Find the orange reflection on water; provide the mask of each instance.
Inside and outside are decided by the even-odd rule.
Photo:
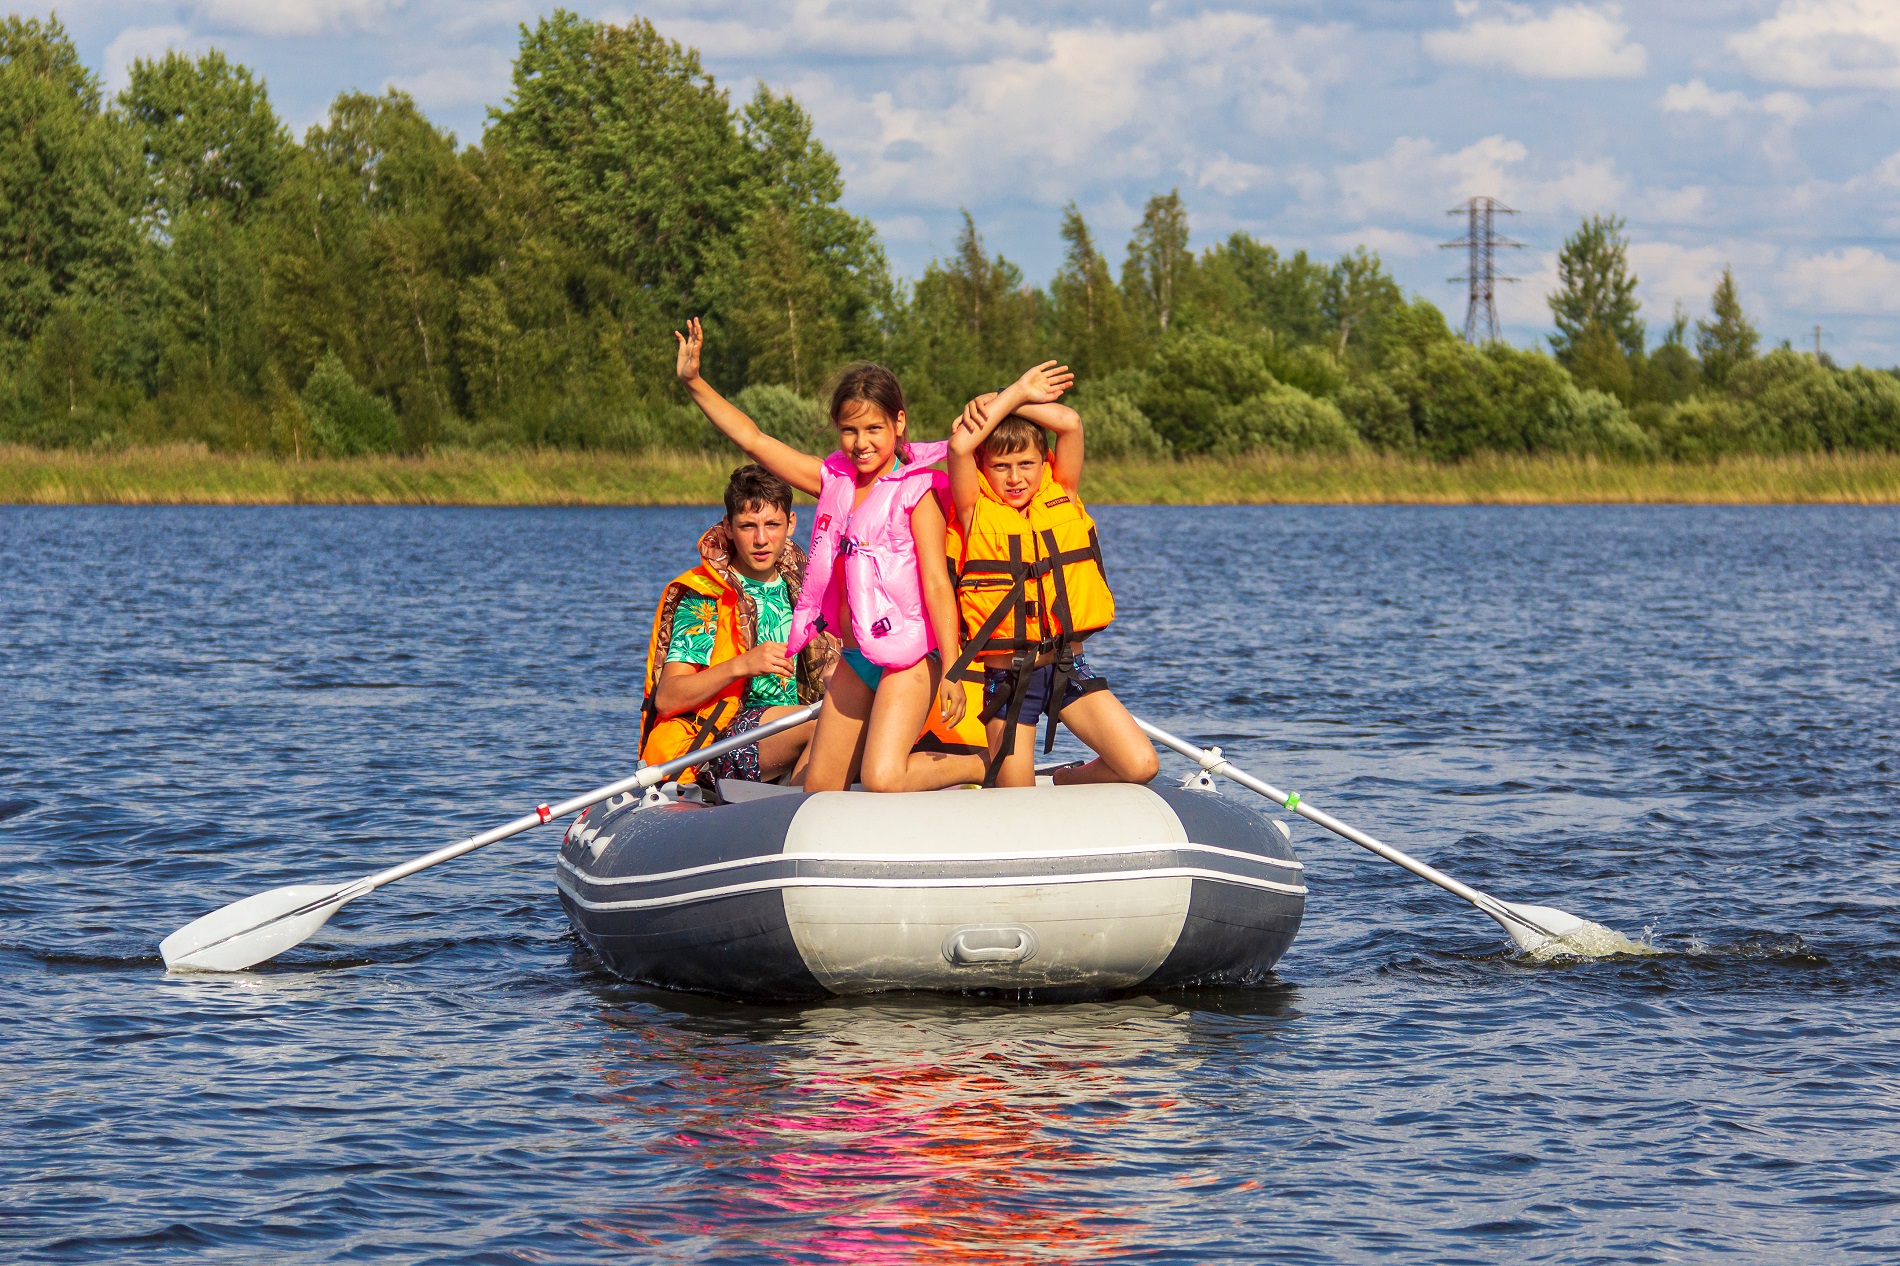
[[[1136,1205],[1112,1176],[1124,1163],[1091,1141],[1112,1138],[1118,1150],[1166,1141],[1184,1036],[1179,1009],[1147,999],[1052,1008],[1006,1008],[968,1002],[914,998],[903,1002],[818,1007],[763,1042],[712,1041],[679,1027],[646,1023],[630,1064],[609,1064],[601,1070],[610,1084],[626,1087],[620,1102],[650,1123],[663,1113],[672,1127],[656,1148],[693,1164],[702,1179],[681,1178],[661,1210],[651,1206],[592,1224],[595,1235],[655,1250],[670,1241],[703,1257],[711,1240],[806,1261],[1008,1263],[1066,1260],[1112,1253],[1143,1227],[1119,1210]],[[671,1102],[657,1103],[652,1087],[655,1060],[665,1065]]]

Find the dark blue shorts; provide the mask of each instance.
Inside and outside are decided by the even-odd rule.
[[[1048,712],[1056,668],[1054,663],[1031,669],[1025,688],[1025,693],[1017,724],[1033,725]],[[1016,669],[1003,668],[985,671],[983,721],[987,721],[1008,715]],[[1099,677],[1078,657],[1072,664],[1061,704],[1064,708],[1090,692],[1108,687],[1107,680]]]

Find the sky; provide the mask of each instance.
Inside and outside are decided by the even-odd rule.
[[[1654,0],[1642,5],[1441,0],[1295,0],[1242,4],[1200,0],[652,0],[637,8],[570,0],[569,8],[611,22],[646,16],[666,35],[693,46],[738,101],[762,82],[799,98],[845,170],[848,207],[876,222],[895,270],[911,278],[951,247],[967,207],[987,243],[1042,283],[1058,266],[1060,210],[1075,200],[1119,267],[1120,247],[1152,193],[1181,190],[1199,249],[1241,229],[1279,247],[1333,256],[1360,243],[1379,251],[1401,284],[1464,321],[1461,254],[1439,247],[1462,230],[1447,210],[1475,194],[1495,197],[1518,212],[1499,223],[1522,247],[1501,255],[1504,335],[1525,346],[1545,337],[1560,242],[1589,213],[1622,215],[1653,338],[1679,305],[1698,317],[1726,264],[1767,341],[1821,347],[1842,362],[1900,362],[1900,0]],[[342,90],[399,87],[466,143],[479,139],[488,107],[505,103],[519,28],[551,10],[516,0],[82,0],[56,7],[84,56],[116,91],[133,57],[216,46],[264,75],[279,113],[301,134]]]

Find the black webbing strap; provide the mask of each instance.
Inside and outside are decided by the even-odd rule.
[[[1015,739],[1031,676],[1035,670],[1036,655],[1019,651],[1012,657],[1010,694],[1006,705],[997,711],[1005,718],[1005,727],[997,751],[988,764],[983,785],[993,788],[1003,763],[1014,751]],[[990,716],[986,709],[985,720]]]
[[[705,715],[695,717],[696,731],[684,754],[689,754],[711,744],[716,738],[725,721],[728,707],[735,704],[737,700],[729,697],[717,701],[716,705]]]
[[[1039,564],[1027,564],[1022,558],[1020,538],[1012,536],[1010,540],[1010,557],[1008,561],[973,560],[965,563],[958,583],[960,587],[974,587],[970,582],[971,575],[996,575],[1009,577],[1011,591],[999,602],[976,632],[965,643],[956,661],[946,671],[946,679],[962,680],[970,664],[986,652],[998,650],[1024,651],[1038,645],[1026,638],[1027,582],[1040,576]],[[1016,635],[1008,641],[999,643],[994,634],[1005,618],[1014,615]]]

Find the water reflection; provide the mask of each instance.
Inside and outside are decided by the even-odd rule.
[[[950,998],[907,997],[826,1004],[795,1012],[717,1011],[659,1014],[650,1006],[608,1010],[601,1072],[629,1135],[642,1134],[679,1180],[657,1200],[590,1221],[588,1232],[604,1241],[715,1259],[756,1255],[816,1262],[1027,1262],[1103,1255],[1145,1238],[1141,1211],[1154,1209],[1147,1169],[1160,1153],[1193,1149],[1207,1115],[1176,1112],[1181,1088],[1204,1056],[1195,1041],[1192,1012],[1176,1000],[1141,998],[1059,1006],[1021,1007]]]

